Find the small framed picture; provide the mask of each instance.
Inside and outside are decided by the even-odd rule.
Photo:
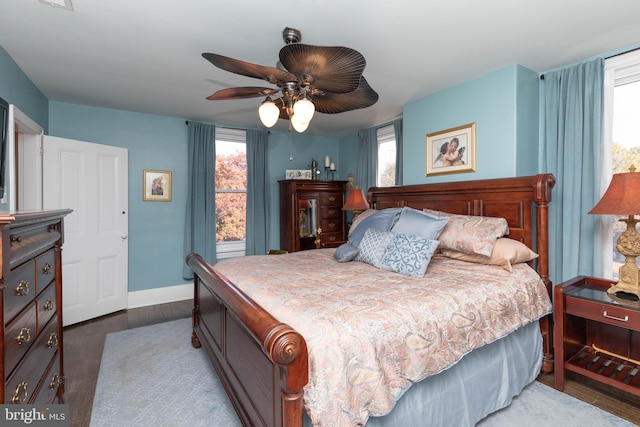
[[[298,179],[311,180],[312,178],[311,170],[286,170],[285,177],[285,179]]]
[[[476,168],[475,161],[475,122],[461,126],[426,135],[426,175],[429,176],[454,173],[474,172]]]
[[[172,171],[152,170],[145,170],[143,172],[143,201],[154,201],[167,202],[171,201],[172,195]]]

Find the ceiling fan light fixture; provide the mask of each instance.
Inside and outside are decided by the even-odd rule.
[[[303,123],[297,119],[297,115],[295,114],[293,115],[292,115],[290,120],[291,124],[295,130],[299,133],[303,133],[308,127],[310,122]]]
[[[260,106],[258,111],[260,119],[263,125],[269,128],[273,127],[276,123],[279,118],[280,111],[276,104],[272,101],[270,97],[267,97]]]
[[[299,123],[309,123],[313,117],[315,110],[315,106],[308,98],[304,97],[297,100],[293,106],[294,112],[296,118]]]

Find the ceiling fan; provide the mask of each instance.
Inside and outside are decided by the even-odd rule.
[[[220,69],[245,76],[262,79],[278,87],[238,87],[219,90],[206,99],[213,100],[227,100],[260,97],[266,97],[259,109],[259,115],[262,122],[266,127],[273,127],[278,119],[289,120],[291,126],[298,132],[305,132],[315,111],[328,114],[334,114],[369,107],[377,102],[379,96],[369,85],[362,74],[366,64],[365,58],[356,50],[344,47],[327,47],[302,44],[300,31],[288,27],[283,30],[284,47],[280,51],[277,67],[259,65],[211,53],[203,53],[202,56]],[[274,100],[270,97],[281,92],[280,97]]]

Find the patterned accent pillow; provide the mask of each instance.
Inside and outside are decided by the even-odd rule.
[[[538,258],[538,254],[534,252],[522,242],[507,237],[497,239],[490,257],[488,258],[478,255],[473,255],[450,250],[442,250],[442,254],[447,257],[476,263],[500,266],[506,270],[512,273],[512,265],[515,264],[528,262]]]
[[[509,231],[506,219],[502,218],[451,214],[423,208],[423,212],[440,217],[448,217],[449,221],[438,238],[440,242],[440,248],[453,250],[470,254],[477,254],[486,257],[490,257],[495,243],[497,239],[508,234]]]
[[[425,238],[420,236],[399,233],[394,236],[393,240],[387,249],[382,259],[380,268],[393,271],[402,274],[415,277],[423,277],[434,253],[438,246],[439,241]]]
[[[394,238],[394,234],[389,231],[384,231],[373,228],[368,228],[361,240],[359,246],[359,251],[355,259],[357,261],[361,261],[369,264],[380,269],[380,262],[387,248]]]

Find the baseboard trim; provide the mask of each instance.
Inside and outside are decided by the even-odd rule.
[[[194,295],[193,286],[192,282],[187,284],[181,285],[130,292],[128,294],[128,301],[127,308],[129,309],[180,301],[189,299],[193,299]]]

